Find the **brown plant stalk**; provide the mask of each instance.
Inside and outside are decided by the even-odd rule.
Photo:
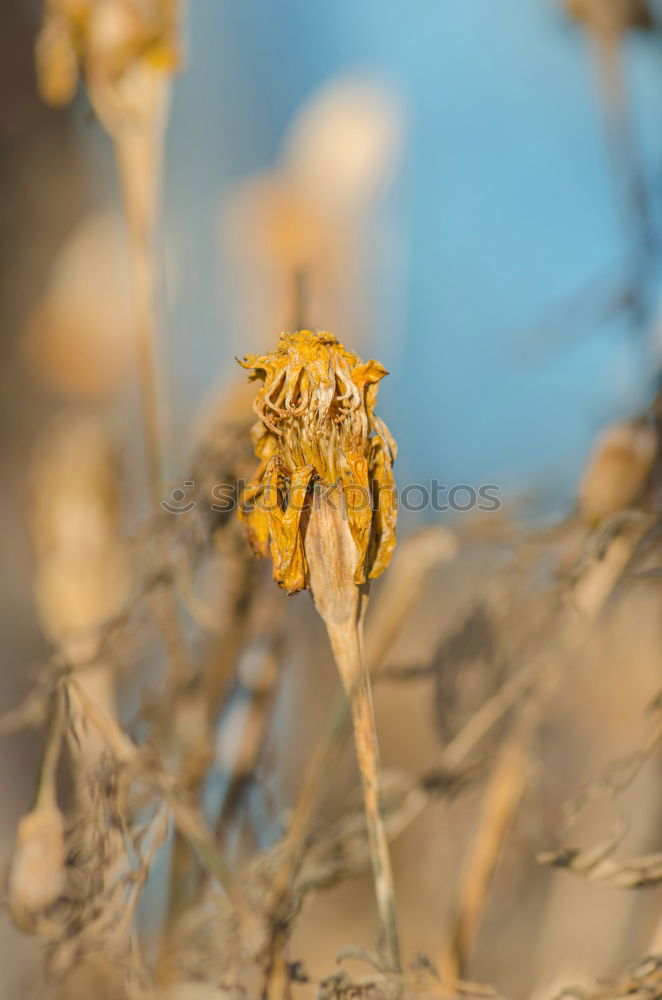
[[[380,806],[380,764],[370,678],[364,662],[363,649],[363,619],[368,593],[354,584],[353,571],[356,556],[355,549],[340,506],[334,509],[319,494],[313,500],[312,511],[304,546],[309,568],[310,586],[317,609],[325,624],[338,670],[351,707],[354,740],[363,789],[363,793],[384,956],[391,971],[400,971],[400,962],[393,880],[387,839]]]
[[[179,66],[178,32],[179,0],[147,0],[139,5],[132,0],[107,0],[72,4],[64,0],[45,0],[43,27],[37,42],[36,57],[39,87],[45,100],[56,105],[67,103],[74,95],[79,73],[83,78],[94,110],[113,141],[124,198],[134,292],[136,344],[147,464],[151,497],[157,514],[162,493],[162,455],[156,355],[156,326],[154,312],[154,235],[160,188],[161,168],[171,75]]]
[[[364,666],[373,683],[379,677],[385,656],[397,637],[408,614],[420,598],[427,573],[433,565],[455,558],[456,540],[448,528],[429,527],[405,540],[395,555],[395,570],[389,577],[379,596],[366,631],[363,655]],[[342,696],[332,705],[325,727],[312,756],[291,814],[283,851],[272,885],[272,909],[279,913],[288,909],[291,890],[306,856],[306,845],[316,805],[321,797],[326,776],[331,773],[352,730],[351,711],[346,696]]]
[[[633,123],[631,103],[623,52],[625,37],[634,29],[652,29],[654,21],[648,0],[565,0],[565,5],[571,17],[584,23],[588,31],[592,47],[598,93],[604,110],[606,135],[617,187],[616,194],[621,203],[626,236],[631,245],[633,256],[633,278],[640,283],[649,273],[655,248],[649,202]],[[633,291],[637,294],[636,284]]]
[[[179,66],[179,0],[146,0],[138,5],[132,0],[85,0],[73,6],[65,0],[46,0],[42,30],[37,43],[37,69],[41,93],[50,104],[65,104],[74,94],[80,72],[95,112],[113,142],[124,203],[133,291],[135,341],[150,508],[155,524],[161,511],[164,483],[163,416],[160,403],[155,296],[157,274],[155,244],[171,77]],[[169,694],[172,699],[190,677],[191,666],[181,624],[179,606],[169,587],[155,593],[154,610],[169,657]],[[189,861],[179,835],[173,849],[171,907],[173,911],[188,879]],[[153,555],[164,571],[169,565],[168,550],[158,534]]]

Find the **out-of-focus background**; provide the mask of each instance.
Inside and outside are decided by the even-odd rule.
[[[243,380],[234,357],[273,347],[281,330],[300,326],[332,330],[351,350],[382,361],[390,373],[380,388],[379,410],[398,443],[397,484],[493,485],[527,523],[557,524],[574,515],[578,485],[597,434],[605,427],[646,414],[656,391],[661,347],[659,237],[662,172],[662,23],[655,4],[614,28],[601,22],[600,1],[467,0],[336,0],[332,3],[190,0],[183,19],[182,66],[172,86],[157,225],[159,365],[168,489],[191,483],[190,458],[213,415],[233,406]],[[7,0],[0,6],[0,443],[4,488],[0,503],[2,634],[0,707],[7,712],[25,696],[54,644],[34,582],[35,546],[28,530],[35,451],[66,410],[102,415],[129,470],[122,519],[134,533],[147,516],[125,227],[113,148],[82,87],[70,106],[49,109],[37,94],[33,51],[42,15],[39,3]],[[614,974],[637,957],[655,927],[656,903],[649,897],[635,910],[618,895],[613,916],[601,923],[600,903],[611,890],[563,881],[552,889],[529,870],[559,822],[561,804],[614,756],[634,751],[643,738],[645,709],[660,681],[655,593],[647,591],[639,636],[641,658],[624,695],[621,671],[633,637],[626,624],[592,653],[604,665],[599,698],[585,670],[575,698],[566,691],[543,737],[550,784],[526,814],[497,879],[506,907],[486,914],[484,956],[465,972],[517,996],[528,996],[532,983]],[[407,951],[435,953],[451,903],[435,891],[430,871],[458,869],[467,832],[477,826],[482,802],[475,791],[455,806],[437,803],[396,845]],[[479,537],[454,579],[441,574],[390,654],[403,667],[430,661],[442,633],[462,623],[480,582],[502,566],[501,541]],[[282,812],[324,711],[321,703],[298,732],[298,711],[335,689],[332,665],[311,679],[300,648],[277,707],[269,744],[270,761],[281,753],[275,794]],[[295,947],[323,967],[342,944],[370,944],[371,890],[367,876],[359,885],[318,896]],[[426,690],[388,685],[378,699],[386,764],[416,770],[435,755],[437,736]],[[31,804],[40,744],[38,731],[2,737],[2,844],[9,857],[18,818]],[[2,920],[0,995],[22,997],[34,960],[34,943]],[[653,775],[632,805],[650,810],[636,828],[640,853],[658,848],[659,794]],[[323,638],[305,609],[290,610],[312,655]],[[439,516],[428,510],[401,513],[401,537]],[[560,562],[578,554],[575,535],[553,551]],[[462,534],[472,517],[450,512],[441,519]],[[395,731],[403,715],[430,732]],[[526,928],[539,917],[542,927],[533,947]],[[558,757],[548,747],[570,741]]]
[[[186,12],[185,66],[174,89],[167,143],[161,244],[166,276],[163,304],[172,423],[177,444],[185,424],[233,368],[233,354],[270,339],[292,320],[273,273],[289,255],[316,253],[335,281],[308,322],[379,354],[393,375],[382,389],[383,410],[401,444],[400,475],[507,482],[511,487],[556,488],[568,498],[595,431],[613,417],[637,412],[651,379],[657,293],[653,274],[645,290],[630,287],[638,240],[631,196],[618,168],[633,155],[651,228],[659,217],[659,39],[654,31],[629,32],[622,48],[628,136],[634,148],[619,161],[612,147],[614,109],[605,106],[598,59],[588,33],[551,0],[511,0],[506,5],[420,2],[405,15],[397,4],[339,2],[325,7],[287,0],[275,7],[200,0]],[[29,48],[38,20],[37,5],[8,4],[3,38],[8,50],[3,101],[5,155],[27,184],[29,172],[51,212],[39,212],[49,232],[58,221],[69,238],[91,213],[120,211],[108,140],[80,94],[73,108],[55,114],[37,108]],[[322,223],[311,234],[283,231],[289,183],[309,211],[334,217],[339,247]],[[5,211],[37,210],[34,192],[26,203],[5,195]],[[34,144],[45,143],[47,129],[55,148],[33,163]],[[16,269],[21,265],[15,239],[4,239]],[[646,309],[627,310],[628,295],[645,299]]]
[[[313,326],[333,325],[341,338],[368,344],[394,374],[382,389],[383,409],[401,443],[401,475],[507,482],[511,488],[562,486],[558,495],[568,497],[595,430],[614,416],[635,412],[647,392],[657,288],[646,288],[647,314],[634,323],[623,303],[637,250],[632,203],[610,145],[610,111],[605,107],[598,62],[588,34],[555,2],[420,2],[405,13],[395,4],[341,2],[324,7],[289,1],[272,10],[228,3],[194,5],[189,17],[189,67],[175,93],[169,143],[167,231],[177,238],[171,344],[191,396],[207,388],[209,373],[227,366],[226,337],[242,351],[259,317],[247,319],[227,260],[240,255],[242,239],[225,229],[219,258],[219,214],[241,192],[249,199],[253,177],[296,159],[297,141],[316,143],[312,117],[318,108],[318,124],[345,100],[357,118],[368,111],[350,88],[374,90],[383,106],[365,130],[338,114],[337,129],[301,173],[321,202],[343,195],[348,144],[359,137],[375,158],[357,184],[349,246],[341,251],[340,277],[361,287],[345,289],[352,312],[310,317]],[[629,126],[651,226],[659,215],[659,37],[640,31],[627,36],[623,56],[629,99]],[[202,328],[199,350],[192,350],[184,329],[196,315]],[[257,282],[251,298],[263,298]],[[350,266],[358,252],[361,270]]]

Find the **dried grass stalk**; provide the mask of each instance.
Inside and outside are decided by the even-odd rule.
[[[50,104],[66,103],[74,94],[79,71],[83,76],[93,108],[114,142],[121,182],[124,192],[134,290],[136,348],[140,378],[149,483],[156,513],[162,496],[161,420],[158,399],[154,304],[154,230],[159,197],[164,135],[169,101],[170,76],[179,67],[179,0],[98,0],[71,4],[68,0],[50,0],[45,5],[43,26],[37,45],[37,69],[41,93]]]

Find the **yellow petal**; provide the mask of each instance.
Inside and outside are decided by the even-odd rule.
[[[370,578],[377,578],[389,564],[396,542],[397,500],[393,481],[391,457],[380,438],[379,444],[374,447],[371,465],[371,473],[374,511],[371,553],[369,557],[371,564],[369,574]]]
[[[357,552],[357,561],[355,571],[355,583],[362,584],[366,582],[369,551],[373,518],[372,501],[368,477],[368,462],[363,455],[350,453],[345,456],[347,464],[343,472],[343,490],[344,510]]]
[[[283,511],[279,504],[272,504],[270,499],[268,513],[272,555],[274,567],[274,577],[288,593],[293,593],[304,588],[306,584],[306,566],[300,530],[301,517],[306,507],[307,489],[314,471],[309,465],[295,470],[290,485],[287,508]]]

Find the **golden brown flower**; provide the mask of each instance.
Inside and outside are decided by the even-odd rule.
[[[355,585],[379,576],[388,565],[395,542],[396,507],[392,468],[397,448],[384,423],[374,413],[379,381],[387,374],[383,366],[374,360],[365,362],[339,344],[334,335],[303,330],[292,334],[282,333],[277,349],[264,355],[249,355],[239,364],[252,371],[251,378],[264,382],[253,405],[260,421],[253,428],[253,441],[260,464],[240,499],[240,514],[255,553],[273,558],[275,580],[291,594],[309,585],[309,571],[303,542],[310,509],[309,498],[314,489],[346,518],[356,550]]]

